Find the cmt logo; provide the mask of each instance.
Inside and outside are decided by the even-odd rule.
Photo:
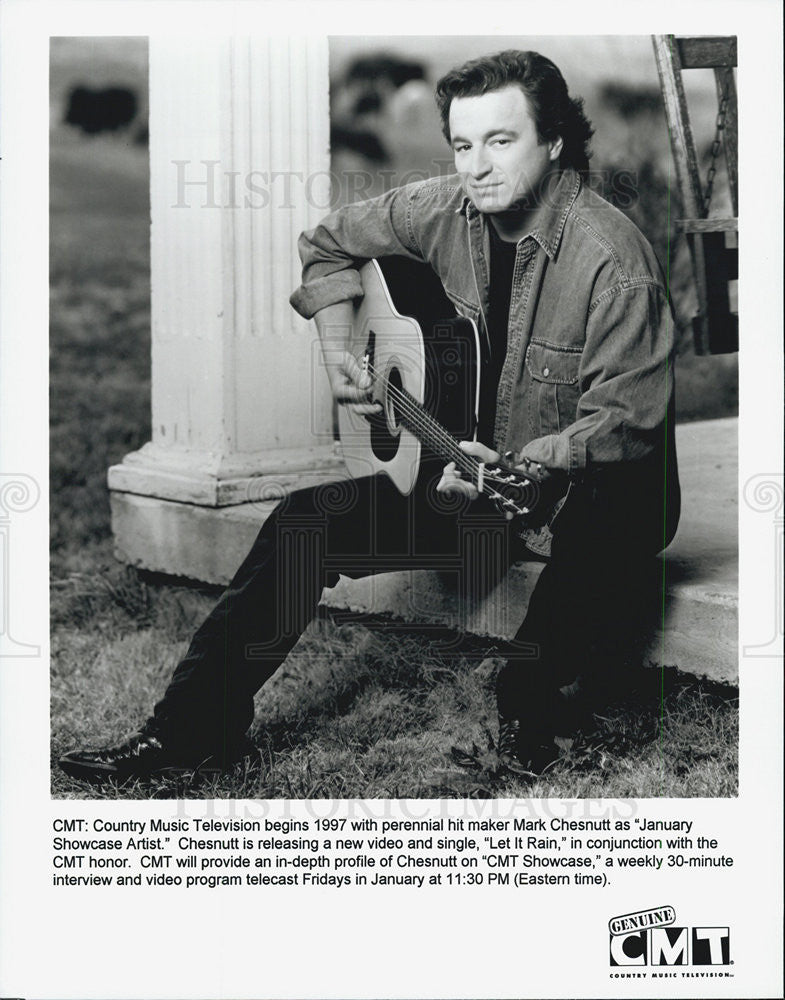
[[[610,934],[610,966],[721,966],[730,964],[730,931],[728,927],[691,927],[662,926],[621,934]]]

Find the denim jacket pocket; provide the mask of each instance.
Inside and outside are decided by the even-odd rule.
[[[527,382],[529,432],[533,437],[559,433],[574,422],[580,396],[579,381],[579,371],[582,352],[581,347],[559,347],[533,338],[528,346],[525,359]]]

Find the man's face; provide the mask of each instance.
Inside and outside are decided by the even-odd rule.
[[[536,199],[541,182],[554,166],[562,149],[562,139],[540,144],[528,99],[517,85],[510,86],[478,96],[453,98],[449,113],[450,134],[456,169],[461,176],[465,192],[480,211],[491,214],[505,212],[520,206],[532,207],[531,194]]]

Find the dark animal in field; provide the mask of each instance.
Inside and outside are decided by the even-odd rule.
[[[113,132],[129,126],[137,115],[138,105],[136,94],[132,90],[122,87],[111,87],[94,90],[83,86],[73,88],[71,92],[65,117],[65,122],[81,129],[84,133],[92,135],[104,132]]]
[[[373,162],[388,162],[389,154],[379,130],[378,116],[382,113],[390,95],[411,81],[424,80],[426,76],[425,66],[417,62],[401,59],[396,56],[381,53],[355,59],[348,68],[343,78],[334,88],[331,112],[331,147],[334,151],[344,149],[357,153]]]

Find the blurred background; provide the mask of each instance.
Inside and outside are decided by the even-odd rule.
[[[147,41],[143,38],[52,38],[50,68],[51,490],[53,574],[88,571],[111,553],[106,468],[150,439],[150,387],[149,163],[147,145]],[[405,181],[452,171],[450,152],[441,134],[432,94],[435,80],[449,68],[469,58],[507,48],[536,49],[554,60],[563,72],[573,95],[582,96],[595,129],[590,184],[625,211],[648,236],[668,274],[678,323],[677,416],[682,421],[732,415],[737,412],[737,355],[695,357],[690,326],[696,303],[686,243],[672,224],[681,214],[678,193],[670,173],[670,147],[650,37],[408,36],[379,38],[356,36],[330,38],[332,198],[336,205],[377,194]],[[718,106],[711,70],[695,70],[684,76],[703,178],[708,168]],[[732,215],[722,159],[712,200],[712,214]]]

